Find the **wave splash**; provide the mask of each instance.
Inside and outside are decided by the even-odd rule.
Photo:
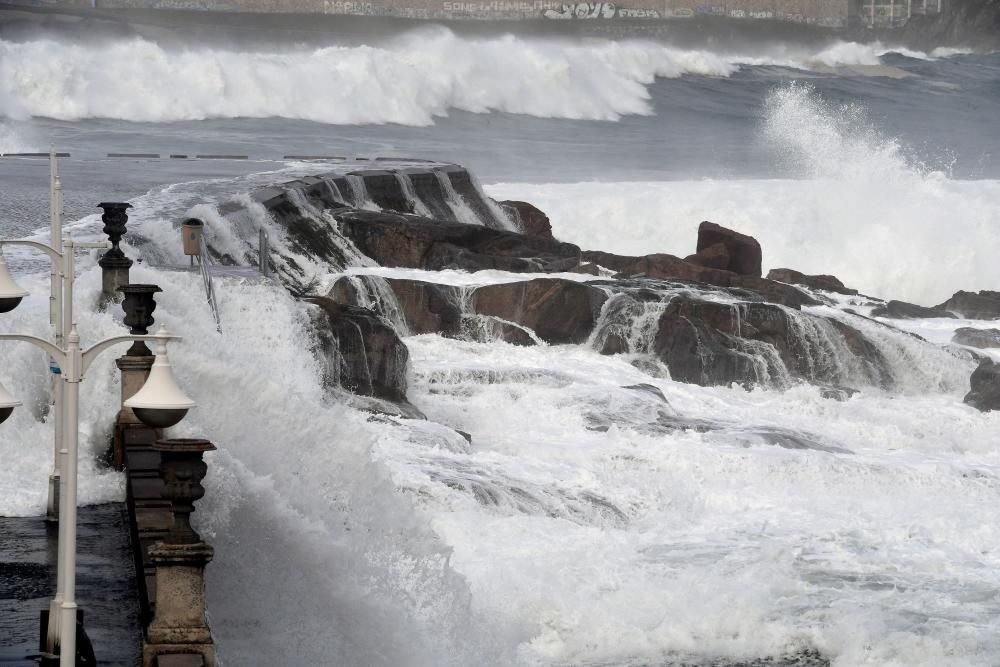
[[[414,29],[373,45],[269,46],[254,49],[160,42],[140,35],[94,42],[47,35],[16,41],[0,39],[0,116],[19,118],[37,116],[68,120],[107,118],[145,122],[160,122],[240,117],[282,117],[345,125],[393,123],[425,127],[454,109],[477,113],[500,112],[566,119],[615,120],[627,115],[649,115],[653,112],[648,87],[657,78],[677,78],[685,75],[729,77],[743,66],[767,65],[797,68],[878,65],[886,47],[839,42],[812,52],[776,46],[753,55],[684,49],[650,41],[633,40],[532,38],[509,35],[475,38],[461,36],[442,26],[432,25]]]
[[[795,178],[767,180],[710,180],[637,183],[525,184],[499,184],[487,188],[491,196],[502,199],[517,196],[533,202],[548,213],[557,237],[586,247],[633,255],[662,251],[683,256],[693,251],[699,221],[711,220],[755,236],[763,245],[765,269],[790,266],[808,273],[832,273],[864,293],[930,305],[942,302],[958,289],[990,289],[1000,281],[1000,269],[982,249],[1000,244],[1000,180],[959,181],[950,177],[948,164],[936,167],[916,158],[902,143],[873,124],[862,107],[830,104],[808,86],[792,84],[774,88],[764,107],[760,136]]]

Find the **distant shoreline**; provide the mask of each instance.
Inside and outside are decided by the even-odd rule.
[[[389,14],[381,16],[359,15],[350,13],[227,11],[212,9],[92,9],[86,0],[67,0],[67,6],[30,4],[39,0],[0,0],[0,25],[11,20],[47,23],[54,21],[95,21],[169,30],[195,29],[269,38],[287,36],[304,38],[335,33],[357,36],[384,32],[387,25],[400,32],[424,24],[445,25],[457,33],[476,36],[510,32],[520,35],[626,38],[644,38],[669,41],[677,46],[692,48],[775,42],[798,44],[814,44],[841,40],[868,43],[879,41],[889,46],[900,46],[929,51],[939,47],[962,47],[981,52],[1000,50],[1000,28],[994,33],[981,27],[992,19],[1000,22],[1000,3],[975,0],[955,0],[944,14],[933,16],[916,16],[903,27],[891,29],[870,29],[859,26],[835,28],[777,19],[741,19],[722,16],[700,15],[687,18],[612,18],[596,20],[554,20],[538,17],[488,19],[469,16],[450,18],[420,18]],[[997,17],[980,15],[995,10]],[[976,10],[970,19],[970,7]]]

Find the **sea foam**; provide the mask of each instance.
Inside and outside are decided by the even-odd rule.
[[[342,43],[333,38],[324,46],[269,45],[241,49],[201,43],[160,42],[140,35],[96,41],[62,35],[0,40],[0,115],[15,117],[35,116],[69,120],[105,118],[152,122],[239,117],[282,117],[338,124],[394,123],[417,126],[428,125],[453,109],[479,113],[500,112],[569,119],[616,120],[625,115],[653,113],[648,87],[656,78],[674,78],[686,75],[729,77],[746,65],[775,65],[801,69],[876,64],[889,47],[840,42],[809,48],[772,45],[742,52],[681,48],[653,41],[553,38],[506,35],[467,37],[441,26],[428,25],[368,44]]]

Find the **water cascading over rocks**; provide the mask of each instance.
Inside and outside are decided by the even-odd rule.
[[[273,223],[275,272],[290,291],[311,298],[323,314],[314,319],[329,370],[330,382],[362,395],[405,404],[406,348],[400,337],[430,333],[479,341],[502,341],[517,345],[586,345],[603,354],[628,354],[640,368],[646,358],[654,369],[665,366],[674,380],[696,384],[786,387],[801,381],[835,389],[841,398],[860,388],[919,391],[923,383],[958,387],[971,371],[970,357],[952,356],[916,338],[834,305],[833,295],[857,295],[833,276],[810,276],[785,268],[762,277],[762,250],[755,239],[707,221],[700,225],[695,253],[684,258],[665,254],[629,257],[581,249],[554,239],[545,214],[526,202],[492,202],[466,170],[450,164],[376,168],[302,178],[253,192],[250,199]],[[481,284],[454,285],[436,281],[436,271],[503,272],[505,279],[485,278]],[[416,270],[420,277],[378,276],[380,267]],[[248,219],[234,210],[226,214],[237,226]],[[925,372],[916,359],[934,358]]]

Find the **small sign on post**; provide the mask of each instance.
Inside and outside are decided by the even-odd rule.
[[[195,257],[201,255],[201,242],[203,231],[204,223],[200,220],[192,218],[185,221],[182,227],[184,255]]]

